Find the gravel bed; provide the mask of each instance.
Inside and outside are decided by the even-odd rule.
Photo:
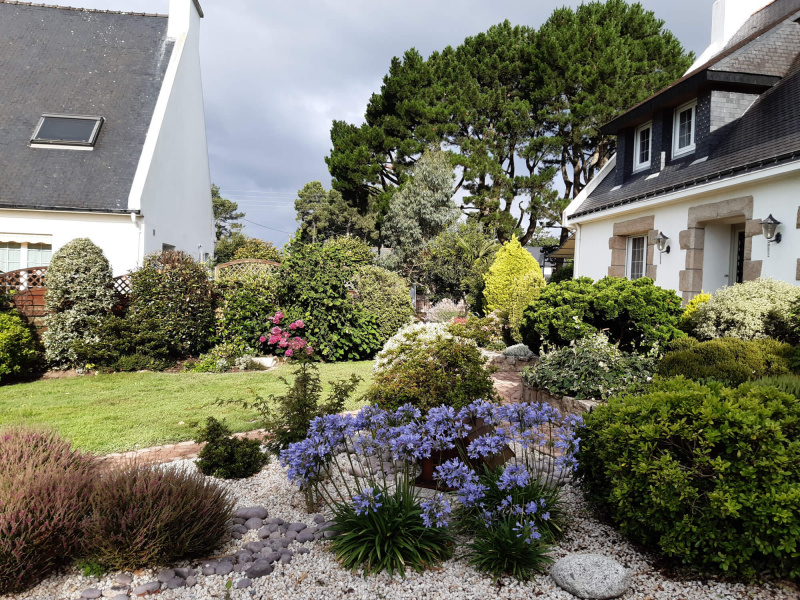
[[[518,599],[569,600],[576,598],[557,587],[549,576],[541,576],[523,585],[507,578],[496,584],[467,565],[463,558],[463,547],[440,568],[420,574],[410,573],[406,580],[390,579],[386,574],[367,578],[341,569],[322,541],[304,544],[311,551],[306,554],[295,553],[290,564],[277,563],[272,574],[252,580],[250,588],[234,589],[243,574],[196,576],[196,586],[162,590],[155,596],[161,600],[225,598],[228,578],[233,580],[230,599],[288,600],[292,599],[325,600],[429,599],[454,600]],[[632,587],[622,598],[647,600],[799,599],[797,588],[776,583],[756,586],[709,581],[672,580],[654,568],[654,558],[643,554],[626,542],[610,527],[591,518],[578,494],[568,485],[563,488],[563,496],[572,516],[565,538],[552,554],[555,560],[571,553],[599,553],[613,558],[633,571]],[[312,516],[305,513],[303,496],[287,480],[284,470],[274,461],[254,478],[227,484],[241,507],[264,506],[269,512],[269,517],[312,524]],[[12,596],[0,596],[0,600],[77,600],[85,589],[95,588],[110,595],[110,588],[115,585],[116,572],[100,578],[83,576],[74,568],[49,578],[27,592]],[[259,539],[252,529],[240,540],[234,540],[219,551],[219,556],[236,552],[247,542]],[[157,579],[158,569],[134,573],[130,589]],[[169,565],[175,567],[199,567],[199,562]],[[191,465],[193,461],[176,461],[175,465]],[[290,550],[301,548],[297,543],[291,543]]]

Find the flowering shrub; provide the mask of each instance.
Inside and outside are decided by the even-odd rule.
[[[430,323],[446,323],[450,322],[455,318],[462,317],[465,312],[465,306],[457,304],[450,299],[443,299],[431,307],[427,312],[425,316],[425,320]]]
[[[611,343],[603,333],[598,334],[573,341],[569,346],[541,351],[539,363],[526,368],[523,373],[523,379],[530,385],[547,390],[553,394],[573,396],[579,398],[592,398],[603,399],[640,388],[651,378],[656,366],[656,356],[653,352],[649,354],[627,353]]]
[[[490,313],[484,317],[470,316],[464,319],[454,319],[447,327],[447,331],[455,336],[474,341],[480,348],[484,348],[488,350],[499,351],[505,349],[505,344],[503,341],[503,327],[502,322],[497,313]]]
[[[573,432],[580,419],[570,416],[565,417],[549,405],[535,404],[500,405],[478,400],[458,411],[451,407],[433,408],[423,420],[419,410],[407,404],[392,412],[368,405],[355,415],[330,415],[312,420],[307,437],[280,452],[281,463],[288,471],[289,478],[310,496],[326,501],[335,513],[333,548],[341,562],[351,568],[363,566],[367,572],[402,570],[407,565],[419,571],[449,555],[447,545],[455,500],[468,509],[476,509],[485,528],[514,517],[514,534],[534,550],[541,541],[540,524],[550,519],[546,501],[530,500],[521,493],[536,478],[549,485],[575,468],[575,452],[579,443]],[[451,494],[440,493],[423,501],[411,483],[419,471],[421,462],[441,452],[458,448],[464,458],[447,461],[436,469],[437,479],[455,491]],[[504,494],[497,504],[486,502],[488,489],[472,465],[496,464],[509,445],[516,449],[512,460],[498,472],[497,486]],[[488,431],[464,444],[464,440],[477,425],[488,425]],[[408,539],[419,539],[426,529],[425,544],[411,544]]]
[[[800,578],[797,543],[800,520],[797,495],[800,488],[800,405],[794,397],[776,389],[746,384],[735,390],[678,379],[658,381],[646,394],[615,399],[591,412],[579,432],[581,440],[578,475],[588,498],[608,511],[623,533],[684,563],[705,571],[718,571],[731,576],[753,577],[766,572],[779,577]]]
[[[491,370],[485,366],[485,359],[473,341],[453,337],[442,324],[414,324],[405,327],[389,340],[377,358],[373,372],[373,383],[366,395],[367,399],[386,408],[396,408],[404,404],[409,403],[424,410],[443,404],[459,408],[480,397],[491,398],[494,394]]]
[[[40,360],[35,336],[31,328],[25,324],[15,311],[0,312],[0,383],[4,383],[9,379],[25,376],[35,369]]]
[[[706,340],[723,337],[732,337],[746,340],[751,339],[770,337],[785,339],[791,328],[791,313],[793,305],[800,302],[800,288],[789,283],[766,278],[759,279],[723,288],[715,292],[707,302],[699,305],[691,317],[693,334],[700,339]]]
[[[96,463],[92,457],[74,450],[68,442],[51,432],[14,427],[0,431],[0,566],[0,594],[9,594],[26,588],[49,575],[52,570],[74,558],[78,552],[83,534],[83,523],[89,513],[91,490],[96,477]]]
[[[290,359],[295,353],[301,352],[309,357],[314,351],[313,347],[309,345],[305,339],[296,334],[300,332],[306,327],[302,320],[297,320],[289,324],[285,330],[280,328],[280,324],[285,315],[279,311],[270,319],[273,325],[268,334],[261,334],[259,341],[265,353],[270,353],[278,355],[283,355]]]

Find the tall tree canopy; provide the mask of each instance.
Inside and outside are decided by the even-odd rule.
[[[242,225],[235,222],[245,216],[245,212],[238,212],[238,204],[230,200],[221,197],[219,186],[212,184],[212,204],[216,234],[216,239],[220,240],[226,237],[230,237],[233,233],[241,231]]]
[[[340,192],[336,190],[326,191],[319,181],[314,181],[305,185],[298,193],[298,197],[295,201],[295,209],[297,213],[297,219],[300,223],[300,241],[314,243],[342,235],[357,235],[364,238],[369,237],[374,227],[374,218],[368,211],[364,215],[354,206],[345,202]]]
[[[620,0],[612,0],[557,10],[539,30],[506,22],[424,59],[414,48],[394,59],[379,93],[372,94],[361,127],[335,121],[331,133],[333,147],[326,161],[333,178],[333,188],[341,193],[344,201],[364,215],[373,213],[378,237],[397,190],[401,188],[426,147],[436,143],[448,152],[457,177],[455,190],[465,189],[460,210],[497,233],[499,240],[508,240],[515,232],[526,245],[539,227],[559,222],[561,211],[607,161],[614,149],[614,140],[600,135],[599,126],[681,75],[694,59],[653,13]],[[560,195],[552,185],[558,172],[566,190]]]

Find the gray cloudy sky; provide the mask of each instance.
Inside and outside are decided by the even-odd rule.
[[[201,0],[206,17],[202,23],[201,53],[212,180],[222,188],[223,196],[236,200],[247,214],[246,233],[283,245],[296,228],[293,201],[296,193],[307,181],[320,180],[327,188],[331,181],[324,159],[330,149],[329,130],[333,119],[361,123],[369,95],[378,90],[392,58],[414,46],[425,56],[448,45],[458,45],[462,40],[504,20],[536,27],[546,20],[555,8],[581,2],[557,0],[408,0],[401,2],[350,0],[289,1],[237,0]],[[687,48],[698,54],[709,44],[712,0],[643,0],[643,5],[661,17]],[[60,0],[59,4],[103,9],[167,13],[169,0]]]

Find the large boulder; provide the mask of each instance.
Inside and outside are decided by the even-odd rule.
[[[557,561],[551,569],[550,576],[559,587],[580,598],[595,600],[607,600],[621,596],[629,589],[631,582],[631,572],[613,559],[598,554],[571,554]]]

